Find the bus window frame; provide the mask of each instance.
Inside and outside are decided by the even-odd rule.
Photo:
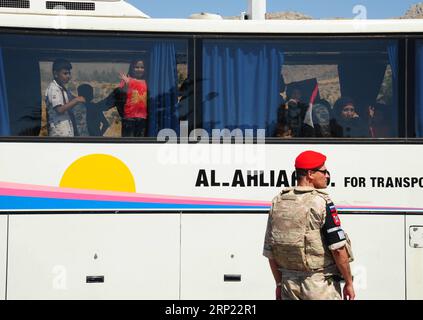
[[[201,44],[203,39],[218,39],[279,40],[362,40],[376,39],[387,40],[398,40],[399,83],[398,92],[398,137],[388,138],[304,138],[281,139],[276,137],[265,137],[265,144],[372,144],[423,143],[423,138],[409,137],[415,122],[409,122],[415,107],[413,96],[407,93],[412,90],[405,84],[413,79],[415,70],[410,69],[410,65],[414,65],[411,58],[414,53],[409,49],[412,43],[411,39],[422,39],[422,34],[401,33],[389,34],[378,33],[366,34],[329,34],[325,33],[307,34],[277,34],[265,35],[258,33],[244,34],[232,33],[222,34],[186,32],[178,32],[174,33],[162,32],[114,31],[29,29],[12,28],[0,27],[0,36],[4,34],[16,34],[45,36],[124,37],[129,38],[168,39],[183,40],[187,41],[188,73],[188,79],[192,80],[197,79],[201,71]],[[156,137],[131,138],[125,137],[59,137],[37,136],[0,136],[0,142],[75,143],[160,143],[170,143],[166,141],[157,141]],[[197,81],[193,81],[194,94],[189,103],[193,115],[194,123],[189,123],[189,128],[202,128],[198,125],[201,115],[201,103],[198,98],[201,93],[201,86]],[[176,143],[182,143],[179,136]],[[198,141],[189,141],[186,143],[198,143]],[[256,143],[257,139],[253,139],[251,143]],[[209,143],[213,143],[211,137]],[[194,58],[192,62],[190,56]],[[235,143],[233,138],[231,143]]]

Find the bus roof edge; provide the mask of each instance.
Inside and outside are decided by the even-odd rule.
[[[58,16],[98,16],[121,17],[151,18],[150,17],[124,0],[63,0],[59,1],[41,0],[16,0],[14,1],[0,1],[0,13],[22,14],[23,15],[28,14],[32,15],[36,14]]]

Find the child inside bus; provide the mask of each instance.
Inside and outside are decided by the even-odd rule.
[[[389,137],[393,137],[394,135],[392,123],[392,113],[390,107],[384,103],[379,102],[369,106],[368,108],[369,120],[369,129],[370,137],[375,138],[383,137],[384,138]]]
[[[341,97],[335,102],[333,110],[334,117],[333,120],[334,127],[333,128],[333,133],[335,137],[367,137],[369,134],[368,129],[363,122],[360,116],[356,111],[353,99],[349,97]]]
[[[69,92],[65,86],[71,80],[71,72],[72,66],[69,61],[62,59],[58,59],[53,62],[52,70],[54,79],[49,85],[45,93],[45,98],[47,111],[48,127],[48,132],[49,136],[72,137],[78,135],[75,118],[72,110],[77,104],[85,102],[85,98],[81,96],[75,97]]]
[[[85,104],[86,110],[86,117],[88,132],[90,136],[103,136],[106,131],[110,125],[108,121],[104,116],[103,111],[102,104],[97,104],[92,102],[94,94],[93,93],[93,87],[88,84],[83,84],[77,87],[78,95],[79,95],[85,98],[86,102]]]
[[[126,99],[123,107],[122,128],[122,137],[143,137],[146,135],[147,123],[147,84],[145,78],[145,70],[144,59],[140,58],[132,61],[129,67],[128,74],[120,74],[121,81],[120,86],[121,90],[126,93]]]
[[[286,90],[287,98],[287,102],[281,105],[278,110],[278,123],[282,126],[279,126],[277,136],[280,137],[298,137],[302,136],[304,124],[304,117],[308,106],[302,101],[302,93],[299,87],[293,86],[288,85]]]

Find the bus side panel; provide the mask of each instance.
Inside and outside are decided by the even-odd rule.
[[[181,254],[181,299],[274,299],[274,281],[266,258],[262,255],[264,238],[267,220],[267,214],[182,214],[181,225],[182,231]]]
[[[4,300],[6,297],[6,280],[7,260],[7,229],[8,219],[7,215],[1,215],[0,218],[0,300]]]
[[[398,300],[405,299],[405,254],[404,243],[405,239],[404,226],[404,215],[343,214],[341,217],[342,226],[351,239],[354,257],[354,261],[351,265],[352,273],[354,277],[354,285],[357,299],[366,300],[377,299]]]
[[[64,214],[58,215],[40,215],[36,214],[24,215],[15,215],[10,217],[8,293],[8,299],[179,299],[179,291],[180,214],[135,214],[131,215],[117,214]]]
[[[408,214],[406,222],[406,233],[407,237],[405,246],[407,255],[407,299],[416,300],[423,300],[423,216],[419,215],[413,217],[413,214]]]

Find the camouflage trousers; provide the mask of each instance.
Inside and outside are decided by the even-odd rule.
[[[281,290],[282,294],[282,300],[341,300],[342,298],[340,282],[334,280],[330,274],[322,272],[305,272],[286,270],[282,270],[282,286]]]

